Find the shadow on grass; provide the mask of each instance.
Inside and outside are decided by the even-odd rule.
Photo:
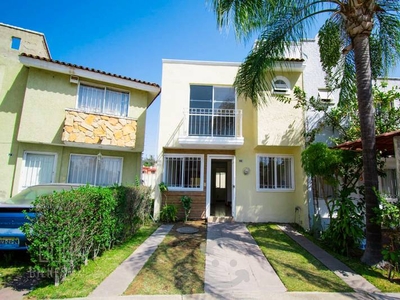
[[[277,272],[283,282],[290,291],[324,291],[347,292],[353,291],[351,288],[338,278],[318,260],[284,233],[277,229],[273,229],[271,224],[262,224],[258,225],[249,225],[249,230],[256,241],[271,264]]]
[[[125,292],[125,294],[183,294],[204,293],[204,287],[205,254],[202,250],[206,235],[206,228],[204,222],[199,222],[189,224],[200,229],[199,233],[193,234],[180,234],[175,230],[183,224],[176,224],[171,231],[146,263],[138,275]]]
[[[30,261],[30,255],[25,251],[0,251],[0,287],[7,287],[11,288],[16,291],[29,290],[36,286],[39,282],[40,278],[36,276],[32,271],[32,265]]]

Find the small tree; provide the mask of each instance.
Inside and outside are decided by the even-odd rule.
[[[181,201],[183,205],[185,213],[185,220],[183,221],[187,222],[189,214],[190,214],[192,201],[191,197],[185,195],[181,197]]]

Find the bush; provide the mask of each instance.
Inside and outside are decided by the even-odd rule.
[[[165,205],[164,205],[160,212],[160,220],[163,222],[175,222],[177,219],[177,207],[171,204],[167,204]]]
[[[343,254],[349,255],[350,250],[358,248],[361,240],[364,238],[363,228],[364,228],[364,208],[363,202],[354,203],[351,197],[344,195],[341,190],[341,197],[334,200],[334,212],[337,217],[331,218],[329,227],[322,235],[324,242],[330,246],[335,252]]]
[[[111,248],[114,244],[122,242],[131,237],[137,229],[148,217],[150,209],[150,191],[144,187],[123,187],[117,186],[109,188],[93,187],[86,186],[78,189],[45,196],[36,199],[33,204],[37,216],[28,223],[24,225],[23,230],[30,244],[28,250],[37,271],[50,273],[54,277],[56,285],[77,268],[86,263],[89,258],[95,257],[104,251]]]

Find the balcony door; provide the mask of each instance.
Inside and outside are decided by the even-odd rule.
[[[212,86],[190,85],[190,92],[189,125],[189,136],[209,136],[230,137],[234,137],[236,133],[236,117],[236,102],[235,91],[233,87]]]

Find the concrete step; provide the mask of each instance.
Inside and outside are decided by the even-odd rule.
[[[233,223],[235,222],[233,217],[231,216],[211,216],[206,220],[210,223]]]

